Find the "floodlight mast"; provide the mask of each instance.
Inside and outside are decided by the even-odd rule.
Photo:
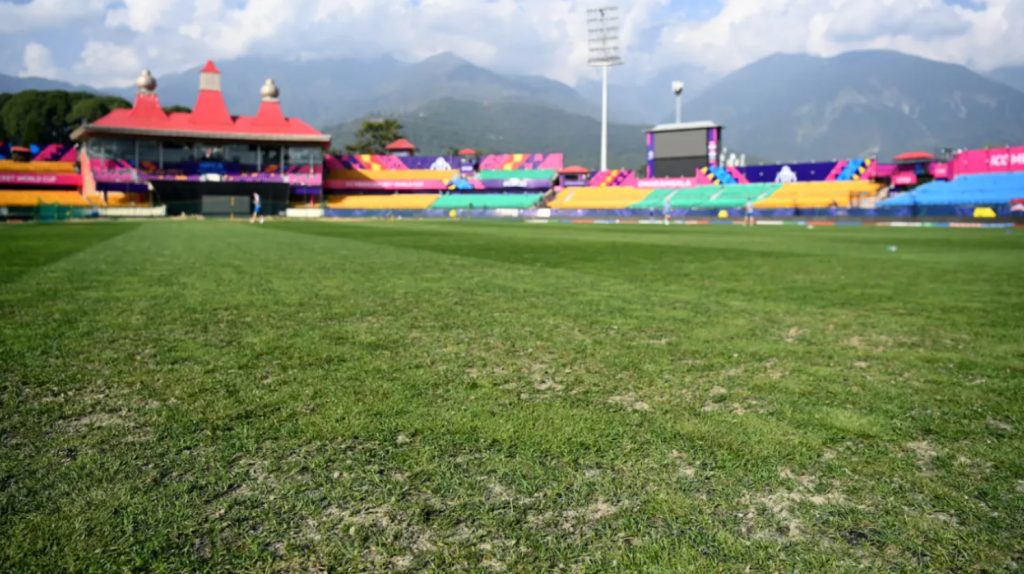
[[[683,81],[674,81],[672,84],[672,89],[676,99],[676,124],[681,123],[681,112],[682,96],[685,85]]]
[[[602,90],[601,166],[600,171],[607,171],[608,109],[608,67],[624,64],[620,54],[618,6],[606,6],[587,10],[588,26],[588,39],[589,53],[588,66],[603,67]]]

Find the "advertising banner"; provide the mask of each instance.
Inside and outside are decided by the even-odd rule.
[[[698,183],[697,178],[655,178],[651,179],[637,179],[635,187],[647,189],[676,189],[697,187]]]
[[[327,180],[323,185],[324,189],[341,190],[408,190],[439,191],[447,189],[447,184],[441,180],[403,180],[385,181],[363,180]]]
[[[949,165],[945,163],[933,163],[929,165],[929,170],[933,178],[938,179],[949,179],[950,173]]]
[[[909,186],[916,185],[918,181],[917,174],[913,171],[901,171],[895,173],[892,177],[892,182],[894,185]]]
[[[1014,147],[1012,148],[1001,148],[969,151],[958,154],[953,161],[953,175],[962,175],[1024,171],[1024,147]]]
[[[552,184],[550,180],[538,179],[532,179],[512,178],[503,180],[481,180],[484,189],[491,190],[518,189],[545,190],[550,189]]]
[[[826,181],[836,166],[837,162],[818,162],[814,163],[747,166],[738,169],[752,183],[789,183],[819,181]]]
[[[81,185],[81,176],[77,174],[45,174],[23,173],[0,173],[0,184],[30,185],[47,186],[63,186],[76,187]]]

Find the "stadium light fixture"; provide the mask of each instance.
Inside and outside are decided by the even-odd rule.
[[[682,96],[685,87],[685,83],[681,81],[674,81],[672,84],[672,90],[675,96],[676,102],[676,124],[681,123],[681,110]]]
[[[587,65],[603,68],[602,99],[601,161],[600,170],[607,171],[608,110],[608,67],[625,64],[620,53],[619,30],[619,15],[617,6],[606,6],[587,10],[589,59]]]

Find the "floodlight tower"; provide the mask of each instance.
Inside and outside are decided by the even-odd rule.
[[[603,68],[602,106],[601,161],[600,170],[607,171],[608,110],[608,67],[624,64],[620,54],[618,6],[605,6],[587,10],[589,56],[588,65]]]
[[[677,124],[681,123],[681,114],[682,96],[685,85],[683,81],[674,81],[672,84],[672,90],[675,96],[676,102],[676,114],[675,119]]]

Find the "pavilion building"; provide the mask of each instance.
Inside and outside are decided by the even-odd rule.
[[[324,154],[332,139],[297,118],[286,118],[282,113],[277,86],[269,78],[260,90],[261,104],[255,117],[230,115],[221,90],[221,73],[211,61],[200,72],[198,97],[191,113],[165,112],[156,93],[157,82],[146,69],[136,81],[138,91],[132,108],[115,110],[97,121],[75,129],[71,138],[79,143],[84,195],[106,204],[108,194],[127,194],[140,200],[166,204],[168,214],[242,215],[249,212],[252,192],[262,195],[265,212],[275,214],[283,211],[290,202],[306,202],[311,196],[322,197]]]

